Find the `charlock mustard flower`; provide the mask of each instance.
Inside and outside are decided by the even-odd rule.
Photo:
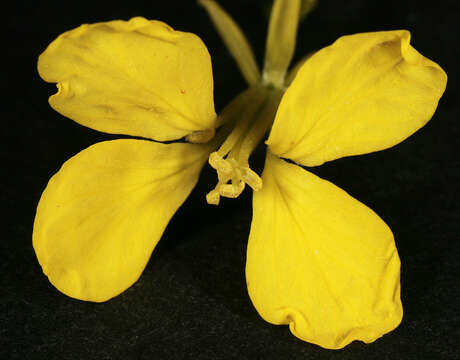
[[[402,141],[425,124],[432,116],[446,85],[447,76],[437,64],[424,57],[410,45],[410,33],[405,30],[364,33],[341,37],[331,45],[302,60],[287,73],[294,50],[298,21],[303,10],[308,11],[314,1],[275,0],[270,18],[263,73],[259,72],[250,46],[235,22],[213,1],[201,0],[236,61],[249,86],[217,116],[214,111],[211,61],[207,49],[197,36],[174,30],[164,23],[137,17],[127,21],[113,21],[80,26],[59,36],[38,59],[38,71],[45,81],[57,83],[58,92],[48,100],[55,110],[81,124],[103,132],[130,135],[147,139],[122,139],[97,143],[68,160],[49,182],[39,202],[33,231],[33,245],[44,272],[55,287],[67,295],[78,299],[101,302],[120,294],[138,279],[170,219],[192,190],[206,161],[217,170],[218,184],[206,197],[209,203],[218,204],[220,197],[237,197],[248,184],[253,190],[253,216],[247,251],[246,277],[249,295],[259,314],[272,324],[288,324],[292,333],[300,339],[331,349],[342,348],[355,339],[370,343],[399,325],[402,317],[400,294],[400,262],[392,233],[386,224],[370,209],[333,184],[314,175],[300,166],[316,166],[341,157],[367,153],[388,148]],[[261,177],[250,169],[248,157],[268,132],[265,167]]]

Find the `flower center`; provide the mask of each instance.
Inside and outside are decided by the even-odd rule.
[[[220,121],[223,125],[220,131],[226,137],[219,149],[209,155],[209,164],[217,171],[218,181],[214,189],[206,195],[206,199],[209,204],[219,204],[220,197],[237,198],[248,184],[255,191],[262,189],[262,181],[258,174],[251,169],[248,161],[251,154],[270,128],[273,122],[282,95],[282,91],[271,86],[256,84],[235,98],[223,111],[220,117]]]

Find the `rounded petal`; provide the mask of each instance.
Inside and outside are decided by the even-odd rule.
[[[400,263],[391,230],[374,212],[328,181],[323,180],[299,167],[268,154],[263,175],[263,188],[253,195],[253,218],[247,252],[246,278],[250,297],[259,314],[267,321],[274,324],[288,324],[292,333],[300,339],[331,349],[340,349],[355,339],[369,343],[395,328],[401,322],[402,310],[400,298]]]
[[[49,182],[39,202],[34,224],[33,245],[38,259],[44,272],[55,287],[67,295],[79,299],[99,302],[107,300],[117,295],[133,284],[139,277],[170,219],[187,197],[196,183],[202,166],[206,161],[210,150],[202,145],[182,144],[160,144],[149,141],[124,139],[98,143],[86,149],[67,161]]]
[[[137,17],[127,21],[114,21],[80,26],[61,35],[53,41],[39,58],[38,65],[39,74],[45,81],[57,83],[58,92],[49,99],[50,105],[58,112],[85,126],[104,132],[137,136],[163,141],[177,139],[195,131],[213,128],[216,116],[214,112],[212,71],[209,53],[200,39],[194,34],[175,31],[164,23]]]
[[[402,141],[420,128],[431,118],[444,91],[447,80],[445,72],[435,63],[419,54],[410,44],[410,33],[404,30],[358,34],[339,38],[335,43],[319,51],[305,62],[282,98],[271,133],[267,142],[272,152],[306,166],[315,166],[341,157],[362,154],[380,150],[390,147]]]

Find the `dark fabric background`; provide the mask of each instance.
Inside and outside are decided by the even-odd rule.
[[[49,43],[62,32],[84,23],[129,18],[136,15],[163,20],[177,29],[196,33],[206,42],[212,56],[215,78],[215,103],[218,111],[246,85],[203,10],[193,1],[129,1],[120,3],[97,1],[32,1],[12,2],[13,10],[3,14],[2,58],[7,61],[2,70],[1,204],[4,209],[0,269],[0,359],[408,359],[457,359],[459,350],[459,222],[460,215],[458,187],[460,171],[458,148],[460,134],[458,88],[459,12],[452,1],[381,0],[319,1],[319,7],[300,26],[296,58],[327,45],[341,35],[375,30],[408,29],[413,33],[412,43],[421,53],[439,63],[449,75],[447,90],[432,120],[422,129],[400,145],[382,152],[337,160],[312,170],[317,174],[333,182],[376,211],[393,229],[402,262],[402,296],[405,312],[402,324],[394,331],[372,344],[354,343],[339,351],[326,350],[296,339],[285,326],[274,326],[262,321],[248,299],[244,276],[245,254],[251,219],[251,194],[248,190],[238,200],[225,200],[219,207],[207,206],[203,196],[215,184],[215,175],[207,166],[198,186],[170,223],[140,280],[120,296],[101,304],[77,301],[59,293],[42,273],[31,245],[32,227],[36,204],[50,176],[58,170],[64,161],[96,141],[118,138],[85,128],[58,114],[49,107],[46,98],[55,91],[55,85],[42,82],[36,71],[36,59]],[[247,33],[260,63],[263,56],[268,10],[267,1],[220,1]],[[259,165],[264,153],[258,150],[253,160]]]

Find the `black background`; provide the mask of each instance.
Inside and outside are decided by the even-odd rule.
[[[394,331],[372,344],[353,343],[340,351],[326,350],[296,339],[285,326],[273,326],[263,321],[253,308],[247,294],[244,275],[245,253],[251,218],[251,198],[248,190],[238,200],[224,200],[218,208],[206,205],[204,195],[215,183],[215,174],[206,166],[198,186],[170,223],[140,280],[120,296],[101,304],[77,301],[59,293],[42,273],[31,246],[32,227],[36,204],[49,178],[67,159],[95,142],[119,137],[97,132],[79,125],[53,111],[46,101],[56,86],[42,82],[36,71],[36,59],[49,43],[61,33],[81,24],[140,16],[163,20],[177,29],[198,34],[208,46],[212,57],[215,80],[215,102],[217,111],[246,86],[204,11],[193,1],[129,1],[121,3],[94,1],[32,1],[14,2],[14,9],[3,16],[2,58],[7,61],[2,70],[1,204],[5,208],[0,267],[0,354],[2,359],[404,359],[459,358],[459,219],[458,190],[460,163],[457,151],[460,136],[458,88],[458,14],[453,1],[380,0],[320,1],[318,8],[300,25],[296,58],[327,45],[341,35],[359,32],[405,28],[412,32],[412,43],[421,53],[439,63],[449,75],[447,89],[432,120],[422,129],[404,142],[389,150],[363,156],[341,159],[313,169],[315,173],[333,182],[376,211],[393,230],[402,261],[402,296],[405,312],[402,324]],[[254,46],[259,63],[263,56],[268,10],[267,1],[235,1],[220,2],[237,20]],[[259,150],[253,159],[258,163],[264,154]]]

